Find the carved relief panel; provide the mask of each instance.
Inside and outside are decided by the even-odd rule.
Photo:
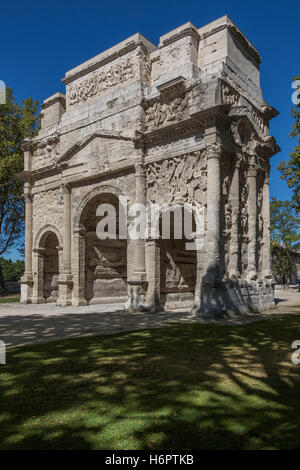
[[[147,195],[148,203],[156,203],[160,204],[167,203],[188,203],[195,207],[206,204],[206,190],[207,184],[206,180],[207,168],[206,160],[200,152],[193,152],[193,153],[178,157],[168,159],[158,162],[151,163],[146,167],[147,183]]]
[[[248,166],[244,161],[241,165],[240,178],[240,215],[241,237],[241,270],[244,275],[246,274],[248,262],[248,253],[247,249],[248,243],[248,212],[247,203],[248,199],[249,189],[247,181],[247,174]]]
[[[220,223],[223,228],[222,233],[223,243],[221,244],[222,250],[222,255],[223,265],[221,269],[224,275],[227,272],[228,268],[230,252],[230,237],[232,222],[232,207],[231,202],[229,196],[232,177],[232,163],[229,155],[227,155],[222,159],[220,168],[221,174],[221,218]]]
[[[174,94],[169,94],[165,93],[156,98],[150,100],[144,103],[144,128],[149,131],[157,128],[181,121],[189,116],[190,97],[190,93],[182,90]]]
[[[112,89],[133,79],[137,71],[137,62],[134,58],[133,54],[121,58],[111,63],[105,65],[96,71],[88,74],[85,78],[77,80],[72,84],[67,86],[67,102],[68,106],[72,106],[81,102],[85,102],[91,98],[99,96],[105,92]]]
[[[37,142],[34,147],[33,156],[33,169],[41,168],[49,165],[56,164],[58,158],[60,154],[60,143],[58,135],[53,135],[48,137]]]

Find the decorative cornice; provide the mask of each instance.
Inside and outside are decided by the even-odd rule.
[[[227,26],[229,30],[238,40],[252,57],[259,63],[261,62],[261,57],[258,51],[257,50],[250,42],[241,32],[234,24],[229,24]]]
[[[66,99],[64,95],[60,93],[56,95],[51,99],[51,96],[49,100],[43,101],[45,102],[41,105],[41,109],[44,110],[56,103],[60,103],[63,107],[66,107]]]
[[[160,38],[160,43],[158,47],[160,49],[173,43],[174,42],[179,40],[184,37],[189,36],[193,37],[196,41],[200,41],[200,36],[198,31],[197,28],[191,23],[189,22],[184,25],[176,30],[172,32],[168,33]]]
[[[158,85],[157,86],[158,91],[161,93],[167,93],[176,91],[179,89],[181,90],[185,88],[185,84],[186,80],[183,76],[179,76],[178,77]]]
[[[135,141],[138,146],[141,145],[141,142],[148,144],[152,144],[167,138],[177,138],[186,134],[189,134],[195,131],[202,130],[217,123],[220,119],[223,121],[228,119],[227,115],[230,105],[225,105],[223,104],[207,109],[191,113],[189,118],[183,120],[178,122],[141,133],[141,135],[136,138]]]

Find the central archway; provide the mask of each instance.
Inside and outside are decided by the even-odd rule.
[[[90,304],[95,304],[127,296],[127,239],[120,239],[118,215],[119,211],[119,200],[116,195],[109,193],[99,193],[89,200],[82,211],[80,218],[80,226],[84,228],[83,232],[84,242],[83,250],[84,262],[84,299]],[[102,204],[109,204],[114,207],[116,215],[116,238],[102,240],[97,236],[96,229],[98,224],[105,215],[97,216],[97,208]]]
[[[160,218],[160,304],[166,309],[173,309],[177,305],[182,305],[184,308],[193,306],[194,301],[196,278],[196,251],[190,245],[190,234],[196,231],[195,219],[193,213],[191,213],[191,225],[188,231],[184,226],[184,222],[187,211],[179,206],[176,210],[168,209],[163,212]],[[166,231],[166,236],[164,236],[163,224],[167,224],[169,227]]]

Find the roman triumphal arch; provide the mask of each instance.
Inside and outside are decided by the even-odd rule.
[[[61,306],[123,301],[128,311],[149,311],[187,309],[205,315],[263,310],[273,305],[272,275],[270,265],[269,235],[269,160],[279,149],[274,138],[269,135],[269,122],[278,112],[263,100],[260,84],[260,54],[231,20],[225,16],[201,28],[188,23],[162,36],[157,47],[138,33],[68,72],[63,79],[67,94],[57,93],[43,101],[41,116],[41,129],[37,137],[23,142],[24,170],[20,175],[24,182],[26,214],[25,273],[22,279],[21,303],[55,302]],[[164,208],[157,216],[157,227],[138,239],[124,234],[124,221],[119,218],[124,199],[129,206]],[[175,236],[176,226],[175,214],[168,214],[169,208],[189,206],[193,228],[188,238],[185,233],[180,239]],[[97,228],[105,216],[98,207],[110,207],[117,216],[114,228],[115,238],[99,239]],[[167,213],[170,221],[170,237],[164,237],[164,219]],[[130,226],[132,215],[129,210],[125,225]],[[195,223],[200,213],[202,224]]]

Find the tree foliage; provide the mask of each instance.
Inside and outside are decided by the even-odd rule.
[[[17,173],[23,170],[23,152],[21,148],[21,144],[26,137],[32,137],[36,134],[38,127],[38,102],[29,97],[20,104],[16,103],[11,89],[7,88],[6,104],[0,105],[0,256],[8,251],[22,238],[24,227],[24,211],[23,188],[22,182],[16,177]],[[3,288],[3,278],[0,265],[0,282]]]
[[[0,263],[2,268],[4,279],[7,281],[18,281],[24,273],[24,260],[18,260],[14,262],[10,259],[5,259],[2,257],[0,257]]]
[[[300,209],[300,101],[295,107],[291,109],[291,115],[295,120],[290,135],[292,137],[297,137],[297,143],[294,150],[290,154],[290,160],[282,161],[278,167],[282,174],[281,178],[286,180],[287,183],[290,188],[293,189],[293,195],[292,202],[298,212]],[[294,79],[300,81],[300,75]],[[300,87],[298,87],[299,93],[300,97]]]
[[[281,201],[271,197],[270,209],[271,221],[271,245],[272,267],[273,273],[277,282],[285,284],[292,280],[296,273],[296,267],[293,259],[292,252],[300,248],[299,219],[294,208],[290,202],[291,201]]]
[[[300,240],[299,227],[300,219],[290,201],[282,201],[272,197],[270,204],[270,218],[271,240],[276,243],[288,249],[296,249],[300,248]]]

